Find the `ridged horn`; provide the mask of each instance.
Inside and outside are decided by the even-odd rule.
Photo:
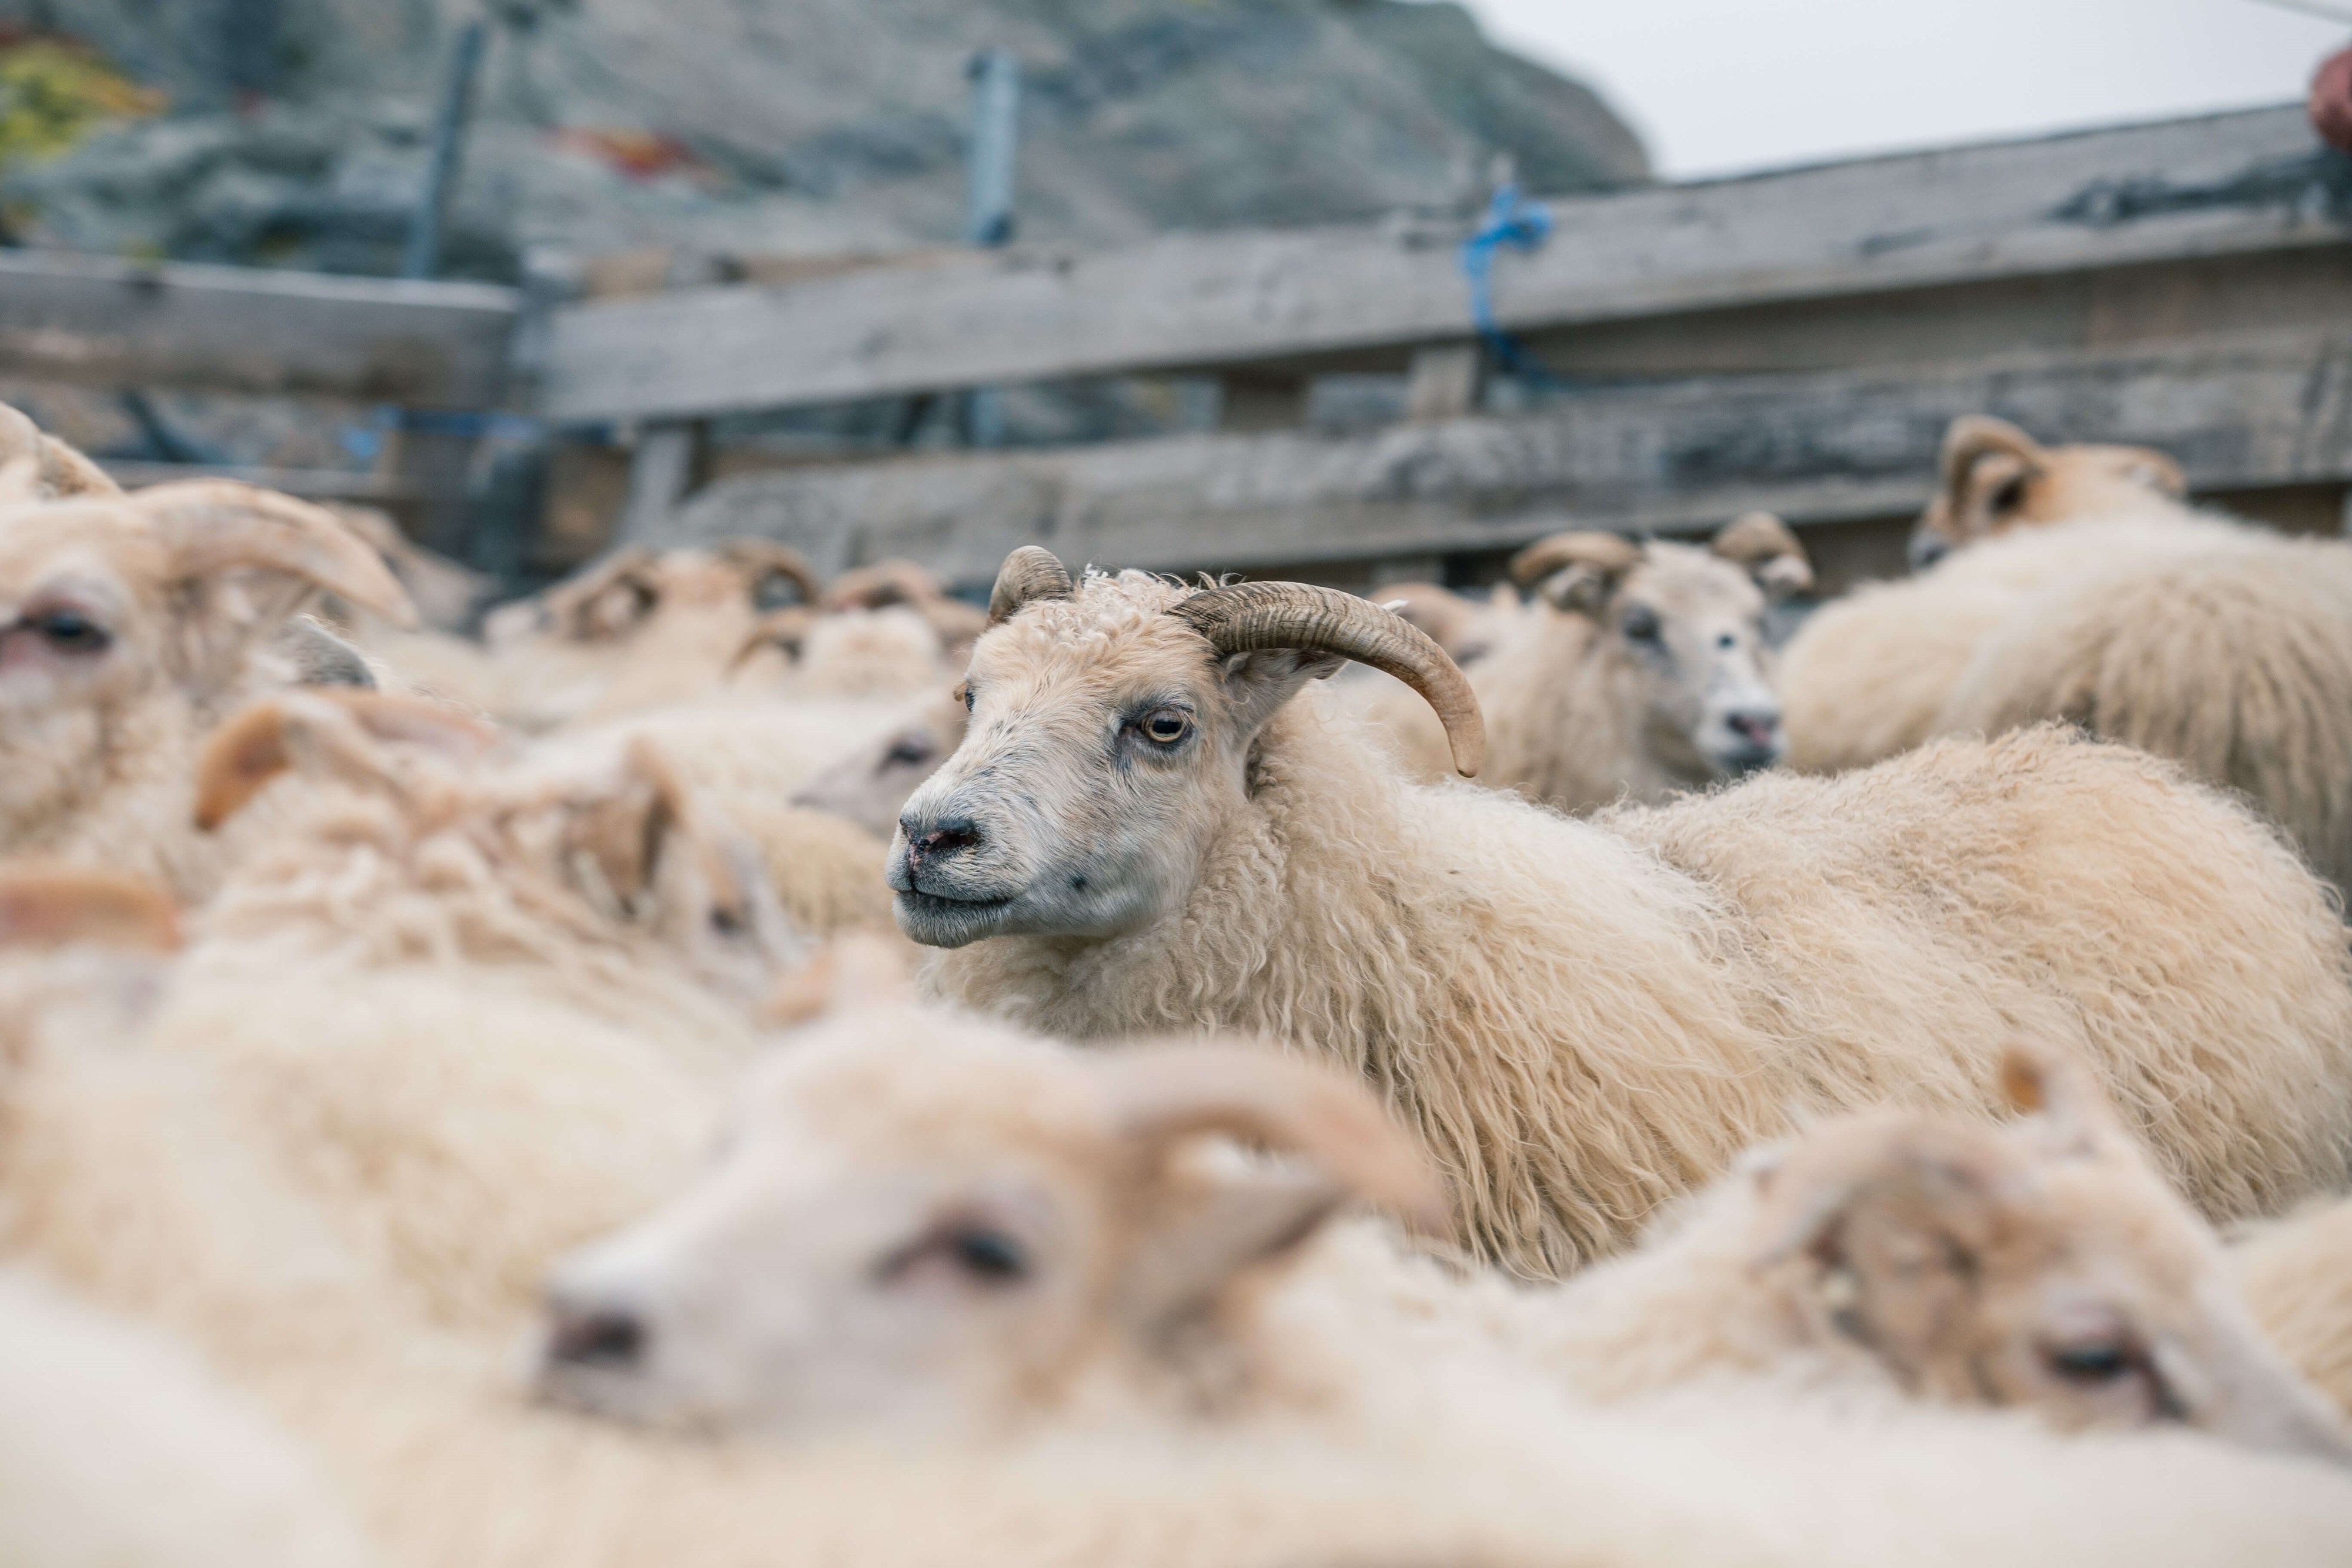
[[[991,593],[988,622],[992,627],[1007,620],[1027,603],[1039,599],[1066,599],[1073,593],[1073,581],[1066,569],[1050,551],[1036,546],[1023,546],[1012,552],[1003,561]]]
[[[1717,532],[1711,543],[1712,553],[1748,570],[1768,592],[1779,595],[1809,590],[1815,580],[1804,547],[1782,519],[1769,512],[1759,510],[1741,514]]]
[[[330,511],[291,497],[235,480],[209,479],[175,482],[143,489],[128,497],[128,504],[148,517],[170,553],[174,571],[186,578],[242,567],[286,572],[404,628],[416,624],[415,606],[380,554]]]
[[[1116,1129],[1126,1136],[1157,1144],[1205,1134],[1225,1134],[1311,1161],[1351,1193],[1398,1215],[1423,1235],[1444,1239],[1453,1225],[1446,1192],[1422,1149],[1357,1079],[1264,1049],[1214,1044],[1135,1045],[1094,1059]]]
[[[1611,577],[1631,570],[1643,560],[1642,546],[1623,536],[1601,530],[1580,530],[1551,535],[1528,546],[1513,558],[1508,570],[1512,582],[1522,588],[1532,588],[1566,567],[1581,565]]]
[[[1254,582],[1208,590],[1174,605],[1170,612],[1189,623],[1222,654],[1276,649],[1340,654],[1380,670],[1410,685],[1426,700],[1444,725],[1457,772],[1474,777],[1483,764],[1486,742],[1482,714],[1465,675],[1436,643],[1402,617],[1369,601],[1333,589],[1287,582]]]

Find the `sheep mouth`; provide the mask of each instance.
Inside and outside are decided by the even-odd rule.
[[[1019,894],[987,897],[957,897],[909,888],[894,891],[894,915],[901,932],[910,939],[925,946],[953,948],[994,934],[1018,900]]]

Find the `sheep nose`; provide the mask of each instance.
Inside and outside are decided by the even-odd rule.
[[[980,844],[983,836],[973,819],[960,816],[939,819],[926,825],[918,821],[902,819],[901,829],[908,840],[909,861],[943,859]]]
[[[1733,732],[1755,747],[1762,748],[1773,746],[1780,720],[1777,714],[1767,710],[1728,714],[1726,722]]]
[[[1914,570],[1927,570],[1950,552],[1950,544],[1939,535],[1931,532],[1923,531],[1913,534],[1907,552],[1910,564]]]
[[[643,1362],[651,1335],[646,1324],[634,1312],[608,1305],[573,1306],[559,1302],[550,1306],[552,1322],[545,1351],[549,1363],[611,1370],[634,1370]]]

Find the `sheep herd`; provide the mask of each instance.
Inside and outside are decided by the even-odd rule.
[[[1791,614],[1815,580],[1797,536],[1756,512],[1696,545],[1565,529],[1528,547],[1492,595],[1164,578],[1013,551],[982,611],[904,560],[822,578],[775,543],[615,552],[544,592],[484,612],[478,584],[381,519],[217,479],[122,492],[84,456],[0,408],[0,1561],[15,1568],[759,1568],[778,1563],[1717,1565],[2328,1563],[2352,1550],[2352,543],[2286,537],[2192,506],[2160,453],[2047,445],[1989,418],[1957,423],[1905,577]]]

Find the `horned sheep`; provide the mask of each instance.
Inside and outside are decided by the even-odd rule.
[[[1810,585],[1812,577],[1801,546],[1776,517],[1749,513],[1723,528],[1707,549],[1668,541],[1637,542],[1608,532],[1565,532],[1537,542],[1513,559],[1510,574],[1531,599],[1467,674],[1487,725],[1488,747],[1481,780],[1570,811],[1588,811],[1626,798],[1652,803],[1775,764],[1784,748],[1764,621],[1768,605]],[[1426,705],[1392,682],[1380,681],[1373,714],[1397,737],[1409,768],[1430,781],[1446,773],[1445,738]]]
[[[1465,771],[1480,761],[1477,705],[1451,661],[1397,618],[1349,595],[1272,582],[1195,591],[1135,572],[1076,583],[1034,548],[1009,559],[966,685],[972,724],[958,754],[909,800],[888,867],[902,930],[947,952],[928,971],[935,994],[1076,1040],[1228,1027],[1294,1042],[1362,1071],[1400,1106],[1441,1164],[1475,1246],[1522,1270],[1557,1275],[1623,1246],[1658,1204],[1716,1176],[1740,1148],[1784,1130],[1792,1113],[1851,1108],[1888,1097],[1927,1107],[1987,1107],[1988,1042],[2021,1030],[2085,1056],[2198,1206],[2218,1218],[2275,1211],[2340,1180],[2352,1118],[2352,986],[2339,923],[2319,884],[2251,815],[2138,754],[2042,731],[1933,747],[1872,772],[1828,782],[1775,774],[1665,809],[1576,822],[1490,791],[1415,787],[1398,779],[1365,732],[1295,695],[1351,657],[1419,685],[1445,721]]]

